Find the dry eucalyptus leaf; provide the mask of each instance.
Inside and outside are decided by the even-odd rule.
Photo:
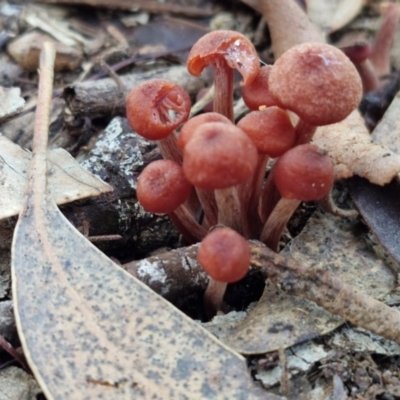
[[[383,185],[389,183],[400,171],[400,155],[395,154],[386,147],[375,143],[371,143],[371,138],[362,118],[356,110],[345,119],[339,123],[318,128],[312,141],[321,148],[327,151],[336,165],[342,167],[343,175],[347,177],[354,174],[367,179],[372,183],[379,185]]]
[[[397,178],[383,187],[374,185],[363,179],[354,176],[351,183],[351,195],[356,206],[366,223],[385,250],[400,264],[400,248],[399,244],[400,240],[400,183]]]
[[[331,33],[345,26],[359,14],[366,0],[354,0],[350,1],[344,0],[306,0],[307,8],[307,12],[312,22],[316,25],[323,31],[327,33]]]
[[[49,36],[36,31],[31,31],[23,35],[20,35],[7,46],[7,51],[12,58],[23,68],[29,71],[34,71],[38,68],[40,51],[45,41],[51,41],[56,43],[57,55],[56,58],[55,67],[57,71],[73,70],[74,69],[81,65],[83,55],[81,51],[75,48],[62,43],[58,43]]]
[[[375,255],[367,246],[362,237],[357,232],[357,223],[320,212],[315,212],[302,232],[282,253],[308,265],[312,269],[322,268],[330,271],[343,282],[348,283],[360,290],[376,298],[380,298],[395,286],[395,278],[391,272]],[[287,347],[303,341],[329,332],[341,324],[343,320],[320,307],[311,301],[292,296],[288,296],[269,284],[266,289],[262,298],[256,307],[231,335],[219,339],[242,354],[258,354],[273,351],[283,347]]]
[[[33,371],[48,399],[97,398],[101,396],[110,399],[184,398],[188,393],[192,399],[212,398],[217,399],[237,398],[250,399],[273,398],[258,390],[250,378],[243,358],[227,348],[195,323],[111,261],[79,234],[61,214],[50,199],[43,203],[34,203],[29,211],[22,214],[16,230],[13,248],[13,290],[15,302],[17,324],[26,356]]]
[[[367,224],[386,251],[398,262],[400,262],[400,249],[399,245],[400,235],[400,205],[399,201],[400,191],[400,184],[398,179],[395,179],[391,182],[383,187],[374,185],[365,180],[355,177],[352,181],[352,186],[351,193],[354,201],[359,211]],[[384,115],[384,116],[373,132],[372,136],[372,140],[377,143],[382,144],[395,153],[397,158],[400,153],[400,123],[399,119],[400,103],[400,98],[398,93]]]
[[[15,87],[13,88],[6,88],[0,87],[0,123],[5,119],[18,112],[22,110],[23,106],[25,105],[25,101],[20,95],[20,89]]]
[[[99,195],[113,190],[110,186],[84,169],[63,149],[49,150],[49,169],[48,173],[49,179],[50,191],[57,204],[64,204],[76,200]],[[18,214],[22,207],[27,186],[29,164],[31,159],[31,153],[23,149],[6,138],[0,135],[0,178],[2,182],[2,196],[0,196],[0,220]]]
[[[54,47],[46,43],[41,58],[38,110],[36,115],[33,152],[27,198],[15,230],[12,251],[13,296],[17,326],[25,356],[47,399],[160,399],[234,399],[278,399],[276,395],[268,395],[252,381],[243,357],[226,347],[201,327],[114,263],[83,237],[64,217],[47,191],[46,174],[47,138],[52,88]]]
[[[2,370],[0,370],[0,400],[37,400],[37,395],[42,392],[40,388],[35,380],[31,375],[19,368],[13,366]]]
[[[388,109],[385,112],[384,116],[374,130],[371,136],[372,137],[372,141],[380,144],[385,146],[393,152],[400,155],[400,121],[399,117],[400,113],[400,91],[394,98]]]
[[[337,332],[329,339],[329,343],[337,347],[348,351],[383,355],[388,356],[398,356],[400,353],[400,346],[392,341],[383,338],[368,331],[361,328],[353,327],[352,328],[346,327]]]

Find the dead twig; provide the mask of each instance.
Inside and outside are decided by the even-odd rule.
[[[38,0],[37,3],[54,4],[83,5],[87,5],[95,7],[102,7],[112,9],[127,10],[138,9],[153,13],[160,13],[167,12],[186,15],[186,16],[197,17],[209,17],[215,14],[216,11],[208,7],[201,8],[193,6],[188,6],[170,3],[161,3],[155,0]]]

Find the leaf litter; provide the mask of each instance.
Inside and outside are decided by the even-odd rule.
[[[39,88],[40,106],[37,112],[29,187],[25,206],[20,215],[14,236],[12,262],[13,288],[17,326],[26,357],[33,372],[48,399],[101,398],[187,398],[186,393],[190,393],[190,398],[211,398],[274,399],[279,397],[266,393],[255,385],[247,371],[245,359],[219,342],[202,328],[115,264],[80,235],[61,214],[46,189],[46,158],[47,136],[54,50],[50,44],[46,44],[41,64],[41,78]]]

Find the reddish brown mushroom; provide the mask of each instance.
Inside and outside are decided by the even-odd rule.
[[[310,142],[316,126],[332,124],[340,121],[347,117],[358,105],[361,99],[362,91],[361,80],[355,67],[342,51],[328,44],[316,42],[317,43],[304,43],[293,47],[283,54],[275,63],[269,77],[269,88],[272,94],[277,100],[280,106],[296,113],[301,118],[297,130],[297,144]]]
[[[274,251],[278,250],[280,237],[288,221],[302,201],[311,201],[318,200],[329,194],[331,188],[333,184],[333,165],[328,155],[324,152],[319,150],[317,146],[310,144],[305,144],[296,147],[290,150],[277,160],[274,170],[274,178],[276,186],[282,197],[274,208],[265,225],[261,236],[261,240]]]
[[[127,119],[133,129],[140,135],[150,140],[157,140],[163,157],[181,163],[182,161],[182,155],[177,145],[177,139],[173,131],[188,119],[191,103],[189,96],[182,87],[174,83],[164,79],[154,79],[145,82],[132,89],[127,98]]]
[[[214,316],[221,308],[224,294],[228,283],[232,283],[238,281],[244,277],[248,270],[250,262],[250,249],[246,240],[234,230],[224,227],[217,227],[203,239],[198,249],[197,258],[200,264],[210,277],[210,280],[204,296],[205,310],[210,318]]]
[[[255,78],[259,69],[259,60],[255,48],[247,38],[241,34],[233,31],[220,30],[208,33],[198,40],[192,48],[188,57],[187,68],[190,74],[196,76],[200,76],[204,68],[208,66],[214,66],[214,83],[215,87],[214,102],[214,111],[220,113],[233,121],[233,72],[236,68],[243,77],[242,85],[245,86],[250,84]]]
[[[247,179],[254,173],[257,161],[257,151],[253,143],[241,129],[231,124],[216,122],[208,122],[198,127],[185,147],[184,154],[183,168],[186,176],[193,185],[201,189],[214,190],[215,197],[218,207],[218,222],[235,229],[241,231],[240,205],[237,191],[235,186]]]
[[[256,77],[252,83],[242,88],[242,94],[243,100],[247,107],[251,110],[255,111],[264,106],[269,107],[277,104],[276,99],[271,95],[268,82],[270,73],[272,69],[272,65],[266,65],[261,67]]]
[[[363,88],[363,92],[367,93],[376,89],[379,87],[379,78],[369,58],[372,52],[372,47],[368,44],[360,44],[354,46],[342,48],[341,49],[346,55],[354,64],[360,76],[362,82]]]
[[[186,178],[180,165],[170,160],[157,160],[146,166],[138,178],[137,187],[137,197],[143,208],[152,213],[170,213],[187,200],[193,188]]]
[[[179,134],[178,141],[178,146],[183,149],[186,145],[195,130],[201,125],[208,122],[220,122],[225,123],[232,124],[230,120],[221,114],[214,112],[209,112],[197,115],[189,119],[182,127]]]
[[[238,122],[237,126],[243,130],[248,135],[255,145],[260,153],[268,155],[273,158],[279,157],[293,146],[295,142],[295,130],[291,122],[289,117],[285,111],[278,107],[274,106],[262,110],[250,112]]]

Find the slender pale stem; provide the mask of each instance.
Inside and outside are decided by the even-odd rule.
[[[195,243],[203,239],[207,235],[207,230],[198,224],[194,218],[192,214],[185,205],[181,205],[171,213],[169,215],[172,221],[177,227],[182,234],[185,239],[190,243]]]
[[[175,132],[171,132],[171,134],[165,138],[158,141],[158,145],[161,154],[163,158],[174,161],[181,165],[183,160],[183,152],[179,147],[177,143],[177,138]]]
[[[234,74],[234,70],[228,66],[224,59],[218,59],[214,65],[214,111],[223,115],[229,119],[234,123],[233,100],[233,92]]]
[[[301,119],[299,119],[295,128],[296,144],[297,145],[305,144],[310,143],[315,132],[317,128],[316,126],[311,125],[307,123]]]
[[[262,186],[266,171],[266,166],[269,159],[268,155],[262,154],[258,154],[258,162],[255,171],[251,177],[243,183],[239,185],[238,189],[241,205],[241,210],[243,229],[244,236],[248,239],[257,237],[261,231],[262,225],[259,213],[259,205]]]
[[[225,226],[229,227],[235,230],[241,234],[243,230],[241,220],[241,207],[238,192],[236,186],[223,189],[218,189],[214,190],[215,198],[218,208],[218,223]]]
[[[306,42],[325,42],[317,28],[312,23],[304,12],[294,0],[258,0],[259,8],[267,22],[272,41],[272,45],[275,58],[277,58],[287,50],[296,45]]]
[[[261,241],[265,244],[272,250],[277,252],[279,249],[279,241],[283,231],[287,223],[302,201],[294,199],[289,199],[281,198],[275,207],[264,226],[263,230],[261,234]]]
[[[210,279],[204,295],[204,307],[206,314],[209,319],[213,318],[221,308],[223,302],[223,298],[226,291],[227,283],[218,281],[210,277]]]
[[[366,60],[360,63],[354,63],[354,67],[355,66],[361,78],[363,89],[363,93],[367,93],[371,91],[376,90],[380,85],[379,81],[378,76],[370,60],[366,58]]]
[[[260,200],[259,209],[259,214],[261,218],[262,223],[264,224],[268,218],[274,208],[281,197],[279,192],[276,187],[274,180],[274,167],[272,167],[264,185],[262,189]]]
[[[386,75],[390,73],[390,53],[393,43],[398,23],[400,10],[398,4],[394,3],[389,3],[388,5],[380,27],[377,33],[370,57],[370,59],[377,75],[380,76]]]

